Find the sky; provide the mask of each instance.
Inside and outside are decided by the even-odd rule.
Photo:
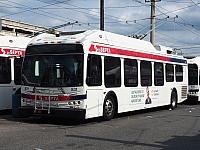
[[[48,28],[70,22],[73,24],[62,28],[59,30],[66,31],[82,30],[95,29],[99,29],[100,11],[100,0],[0,0],[0,18],[6,18],[18,21],[46,27]],[[181,49],[184,55],[189,56],[200,56],[200,0],[162,0],[156,3],[156,43],[174,48]],[[114,33],[126,35],[148,35],[143,39],[149,41],[150,25],[150,3],[143,0],[105,0],[105,30]],[[78,23],[74,22],[78,21]]]

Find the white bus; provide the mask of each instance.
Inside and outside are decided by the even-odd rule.
[[[106,120],[112,119],[116,113],[120,113],[129,111],[138,110],[166,105],[171,105],[172,109],[187,98],[187,74],[187,61],[182,56],[174,55],[170,52],[162,47],[158,50],[149,42],[103,31],[94,30],[90,30],[81,33],[79,32],[69,33],[62,36],[43,34],[35,38],[27,48],[22,69],[22,88],[21,111],[25,113],[34,114],[44,113],[48,114],[73,117],[77,116],[85,118],[90,118],[102,116]]]
[[[18,89],[21,83],[21,73],[22,57],[25,53],[25,49],[31,39],[27,37],[23,37],[5,36],[0,36],[0,98],[0,110],[2,110],[11,109],[12,101],[12,94],[16,92]]]
[[[194,57],[196,58],[188,59],[188,100],[191,101],[196,102],[200,101],[199,98],[200,94],[199,90],[200,76],[200,57]]]

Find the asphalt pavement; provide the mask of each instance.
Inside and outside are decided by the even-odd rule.
[[[33,117],[20,119],[18,118],[14,118],[10,115],[0,115],[0,149],[3,150],[72,150],[80,149],[95,150],[106,150],[110,149],[117,150],[171,150],[200,150],[200,105],[187,105],[183,104],[178,106],[178,108],[174,110],[169,110],[165,107],[154,109],[125,113],[120,115],[110,121],[103,121],[99,118],[91,119],[83,121],[70,121],[65,119],[47,118]]]

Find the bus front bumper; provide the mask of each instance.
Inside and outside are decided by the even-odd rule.
[[[67,108],[66,109],[64,108],[51,108],[49,112],[48,113],[48,109],[36,109],[36,110],[32,107],[22,106],[24,107],[20,107],[20,113],[28,116],[38,115],[45,116],[54,116],[60,118],[78,119],[85,119],[86,110],[85,109],[69,108],[71,109]]]

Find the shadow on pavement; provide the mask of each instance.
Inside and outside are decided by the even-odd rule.
[[[34,116],[23,118],[21,118],[13,117],[11,113],[7,114],[0,115],[0,119],[5,119],[9,121],[18,122],[20,122],[32,124],[43,124],[60,125],[70,126],[74,125],[74,126],[87,124],[90,123],[98,123],[103,122],[103,121],[102,117],[95,118],[89,119],[83,119],[79,120],[75,119],[70,119],[62,117],[43,116]],[[165,107],[159,107],[157,108],[152,108],[141,110],[133,111],[117,114],[113,120],[120,118],[122,118],[135,115],[141,114],[150,113],[163,110],[167,110],[169,108]]]
[[[75,120],[71,119],[54,117],[50,116],[35,116],[24,118],[17,118],[13,117],[11,112],[10,110],[8,111],[0,111],[0,119],[5,119],[9,121],[18,122],[20,122],[32,124],[44,124],[59,125],[72,126],[72,125],[76,126],[77,125],[81,125],[90,123],[99,123],[103,121],[101,117],[89,119],[83,120]],[[163,107],[150,108],[142,110],[139,110],[133,111],[117,114],[113,120],[115,119],[127,117],[135,115],[143,115],[149,113],[151,113],[159,111],[164,111],[169,109],[169,106],[161,106]],[[180,105],[189,105],[185,102]]]
[[[199,143],[200,138],[200,134],[193,136],[175,136],[171,139],[167,141],[163,142],[157,142],[162,145],[162,149],[160,150],[199,150],[200,148],[200,141]]]
[[[152,149],[169,150],[199,150],[200,146],[200,142],[199,141],[200,137],[200,133],[199,135],[191,136],[175,136],[173,137],[169,140],[163,142],[149,143],[142,142],[136,141],[129,141],[117,139],[106,138],[91,136],[84,135],[80,135],[68,134],[70,135],[66,135],[66,137],[73,138],[83,139],[95,141],[105,142],[109,142],[114,143],[123,144],[123,146],[134,147],[136,146],[147,147],[147,149]]]

